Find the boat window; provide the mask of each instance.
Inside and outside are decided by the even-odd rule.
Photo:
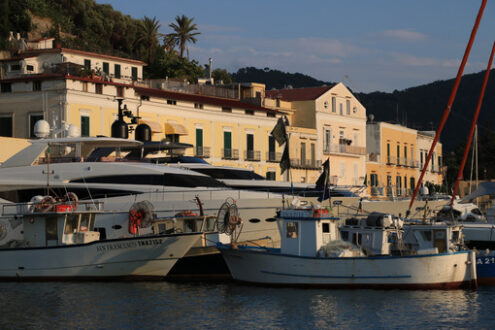
[[[81,216],[81,220],[79,230],[81,231],[85,231],[92,230],[92,223],[91,214],[84,214]]]
[[[52,240],[56,240],[58,239],[57,230],[57,217],[47,217],[45,221],[46,221],[46,239],[47,241]]]
[[[459,240],[460,235],[459,231],[453,231],[452,234],[452,241],[454,241],[455,242]]]
[[[482,215],[481,211],[479,209],[475,208],[476,209],[471,210],[471,213],[478,215]]]
[[[427,230],[423,230],[425,231],[420,231],[422,237],[424,241],[426,241],[431,242],[432,240],[432,235],[431,231]]]
[[[348,241],[349,236],[349,232],[347,231],[341,231],[341,236],[342,240],[347,241]]]
[[[354,233],[352,243],[356,245],[359,245],[359,247],[362,243],[362,234],[358,233]]]
[[[328,223],[323,223],[322,226],[322,232],[325,233],[330,233],[330,224]]]
[[[148,174],[126,175],[110,175],[90,177],[71,180],[70,182],[89,183],[127,184],[144,185],[160,185],[167,186],[190,187],[224,187],[224,184],[210,177],[191,175],[164,173],[166,174]]]
[[[265,180],[265,178],[259,175],[252,171],[238,170],[233,169],[215,168],[195,168],[191,170],[213,177],[213,178],[217,179],[230,179],[253,180]]]
[[[64,234],[71,234],[77,231],[78,223],[79,219],[79,215],[69,214],[67,217],[65,225]]]
[[[287,222],[286,230],[287,234],[287,238],[297,238],[298,236],[298,223],[296,222]]]
[[[445,237],[445,231],[441,230],[437,230],[436,232],[435,230],[435,239],[444,239]]]

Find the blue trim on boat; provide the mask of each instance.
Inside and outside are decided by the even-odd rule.
[[[295,277],[314,278],[322,278],[343,279],[385,279],[406,278],[410,278],[413,276],[409,275],[385,276],[329,276],[309,275],[295,274],[285,273],[273,272],[261,270],[260,272],[263,273],[272,275],[289,276]]]

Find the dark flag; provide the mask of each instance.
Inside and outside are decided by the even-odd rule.
[[[280,118],[279,118],[276,125],[275,126],[271,133],[271,134],[275,139],[278,143],[279,147],[280,146],[288,141],[287,136],[285,124],[284,119]]]
[[[281,170],[281,174],[282,174],[286,171],[285,170],[289,169],[291,165],[290,164],[289,150],[289,146],[288,143],[287,143],[284,149],[280,163]]]
[[[323,164],[323,171],[322,173],[316,182],[316,189],[319,190],[323,190],[323,192],[322,197],[319,197],[318,200],[320,202],[329,198],[329,183],[330,175],[329,162],[329,158],[327,158],[327,159]]]

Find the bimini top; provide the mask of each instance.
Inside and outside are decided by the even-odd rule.
[[[31,166],[39,159],[49,147],[53,146],[74,148],[74,156],[80,159],[84,159],[90,155],[97,148],[109,147],[120,148],[142,145],[142,142],[134,140],[106,137],[69,137],[65,138],[59,138],[32,140],[30,141],[31,145],[23,149],[4,162],[1,166],[3,168],[26,166]]]

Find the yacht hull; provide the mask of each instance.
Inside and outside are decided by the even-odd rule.
[[[0,250],[0,278],[6,280],[36,280],[51,279],[55,280],[72,279],[163,279],[174,265],[178,259],[184,256],[200,237],[201,233],[189,233],[187,234],[179,234],[137,237],[111,240],[97,241],[85,244],[59,246],[36,248],[24,248],[4,249]]]
[[[271,253],[261,249],[257,251],[245,248],[231,249],[226,246],[222,246],[221,251],[234,279],[245,282],[267,285],[310,286],[341,288],[376,288],[399,289],[451,289],[476,287],[477,283],[476,270],[474,266],[475,257],[473,252],[466,251],[446,254],[403,256],[356,257],[348,258],[324,258],[302,257],[280,254],[273,249]]]

